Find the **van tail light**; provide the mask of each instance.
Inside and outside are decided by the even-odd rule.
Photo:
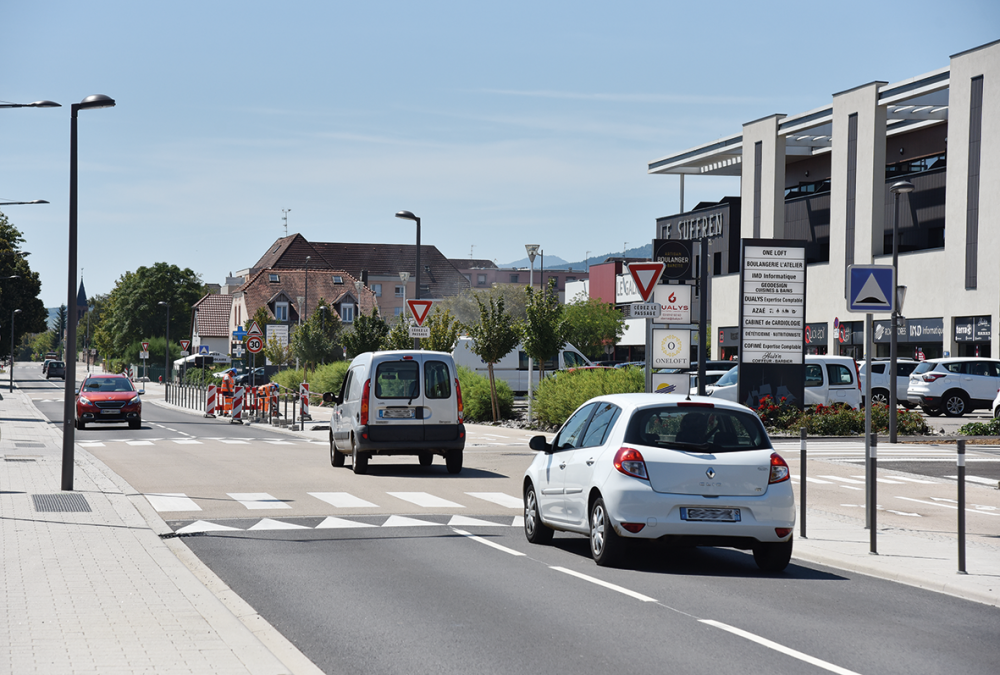
[[[367,379],[364,385],[360,410],[360,424],[364,426],[368,425],[369,419],[369,405],[371,380]]]
[[[638,478],[645,480],[649,479],[644,459],[641,454],[637,449],[625,447],[621,447],[617,452],[614,458],[614,467],[623,474]]]
[[[943,377],[946,377],[946,373],[933,372],[929,372],[922,375],[921,377],[923,381],[928,383],[933,382]]]
[[[454,381],[456,393],[457,402],[458,420],[459,423],[464,423],[464,405],[462,397],[461,389],[459,381],[457,377]]]
[[[770,460],[770,474],[768,484],[774,484],[782,482],[790,479],[790,471],[788,465],[782,457],[776,453],[772,453]]]
[[[858,363],[855,359],[856,379],[859,391],[862,391],[860,376],[860,368]]]

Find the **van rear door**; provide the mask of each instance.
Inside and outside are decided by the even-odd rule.
[[[457,373],[451,357],[443,354],[428,353],[421,356],[423,373],[423,410],[422,417],[424,428],[424,440],[431,442],[436,441],[452,441],[458,439],[459,429],[456,383]]]
[[[423,425],[424,403],[422,380],[421,356],[376,356],[372,363],[369,409],[369,435],[372,442],[403,442],[424,440]]]

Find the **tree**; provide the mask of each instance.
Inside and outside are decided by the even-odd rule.
[[[11,353],[11,321],[13,317],[13,337],[15,345],[19,345],[26,334],[47,332],[47,311],[39,297],[41,286],[37,272],[31,272],[26,255],[20,249],[24,242],[21,232],[10,223],[6,215],[0,212],[0,277],[5,277],[0,283],[0,323],[4,328],[0,333],[0,354],[7,355]],[[22,310],[15,317],[12,312],[17,309]],[[5,278],[17,275],[16,279]]]
[[[281,340],[276,335],[271,337],[265,344],[263,352],[266,358],[272,365],[283,366],[292,362],[295,358],[290,344],[283,344]]]
[[[624,317],[620,311],[596,298],[580,298],[564,307],[564,317],[566,325],[566,341],[572,344],[591,359],[599,358],[606,344],[616,344],[624,334],[625,326]]]
[[[389,328],[383,318],[378,314],[377,309],[373,306],[371,313],[367,315],[361,312],[356,316],[351,329],[345,331],[342,338],[343,344],[347,351],[347,355],[350,359],[359,354],[381,349],[384,342],[389,333]]]
[[[430,337],[423,340],[421,344],[422,348],[430,351],[452,352],[458,339],[459,330],[461,325],[448,309],[436,309],[425,319],[423,325],[430,329]]]
[[[58,308],[54,324],[51,329],[52,336],[51,343],[58,352],[59,347],[63,345],[64,336],[67,328],[67,306],[64,304]]]
[[[445,298],[436,304],[438,309],[451,311],[461,324],[466,325],[478,322],[480,315],[476,297],[494,299],[503,297],[507,311],[515,320],[522,321],[526,318],[525,309],[527,300],[526,285],[510,284],[494,284],[491,288],[475,291],[471,289],[465,289],[458,295]]]
[[[396,322],[390,329],[383,342],[382,349],[389,350],[401,350],[412,349],[413,339],[409,335],[409,328],[410,324],[408,311],[403,314],[399,315]]]
[[[481,298],[477,293],[475,297],[479,310],[479,322],[466,326],[469,336],[474,340],[470,350],[487,363],[493,418],[494,423],[499,418],[499,405],[497,399],[493,365],[510,352],[518,345],[521,335],[520,323],[507,313],[503,296]]]
[[[546,288],[536,291],[532,288],[527,288],[526,320],[523,329],[523,340],[524,350],[535,362],[538,366],[540,380],[545,376],[544,365],[546,360],[558,354],[565,344],[566,325],[563,319],[563,309],[559,302],[555,281],[551,279]]]
[[[340,345],[340,336],[342,328],[339,316],[329,310],[324,298],[320,298],[316,311],[302,325],[297,327],[291,338],[291,346],[293,354],[302,361],[305,367],[311,366],[315,368],[318,364],[342,359],[342,349]],[[327,310],[319,309],[326,306]],[[330,313],[330,317],[324,316]]]

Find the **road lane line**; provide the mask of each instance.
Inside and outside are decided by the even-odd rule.
[[[453,531],[460,535],[469,539],[496,549],[515,556],[525,556],[525,554],[521,552],[505,547],[496,543],[462,530],[453,528]]]
[[[562,567],[553,566],[549,568],[564,573],[620,593],[644,602],[659,602],[655,599],[650,597],[614,584]]]
[[[838,481],[847,483],[852,484],[864,484],[864,481],[841,477],[828,475],[821,475],[820,478],[829,479],[833,481]]]
[[[466,492],[467,495],[503,506],[508,508],[519,509],[523,508],[523,503],[521,499],[512,496],[505,493],[497,492]]]
[[[896,498],[919,503],[958,510],[959,507],[948,504],[944,504],[937,502],[927,501],[904,497],[897,496]],[[973,513],[994,516],[1000,516],[1000,513],[996,512],[983,511],[978,509],[966,508],[965,511]]]
[[[702,619],[698,621],[721,629],[774,650],[810,664],[841,675],[859,675],[856,671],[852,671],[790,648],[754,634],[714,620]]]
[[[976,476],[965,475],[963,480],[992,487],[996,487],[1000,481],[994,479]],[[946,478],[957,480],[959,476],[947,475]]]

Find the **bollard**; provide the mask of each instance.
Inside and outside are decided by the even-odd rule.
[[[242,413],[244,392],[242,386],[236,386],[234,389],[232,408],[232,417],[230,421],[231,424],[242,424]]]
[[[216,400],[216,385],[208,385],[206,398],[205,413],[204,417],[209,418],[215,418]]]
[[[966,567],[966,558],[965,535],[966,526],[965,517],[965,462],[966,440],[958,440],[957,445],[958,519],[958,573],[963,574],[967,574]]]
[[[871,436],[870,459],[871,474],[870,487],[871,523],[870,530],[870,554],[877,555],[877,447],[877,434],[872,432]]]
[[[806,521],[807,481],[807,444],[806,440],[807,436],[807,431],[805,427],[801,427],[800,430],[800,529],[800,538],[806,539]]]
[[[309,412],[309,384],[306,382],[302,382],[300,386],[301,407],[300,412],[300,418],[303,422],[312,418]]]

